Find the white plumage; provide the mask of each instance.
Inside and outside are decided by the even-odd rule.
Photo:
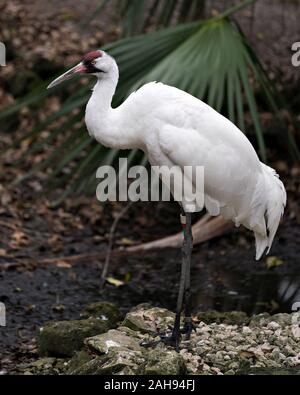
[[[242,225],[254,232],[256,243],[256,260],[261,257],[266,248],[270,249],[286,204],[286,193],[282,183],[273,169],[261,163],[252,145],[243,133],[231,122],[202,101],[179,89],[155,82],[149,83],[130,95],[122,105],[115,109],[110,106],[118,81],[118,68],[114,59],[104,52],[97,51],[98,55],[93,52],[77,66],[78,72],[89,72],[97,76],[98,80],[87,106],[85,119],[89,134],[105,146],[122,149],[139,148],[146,153],[151,165],[183,166],[204,166],[205,172],[205,207],[212,216],[221,215],[233,221],[237,226]],[[69,76],[71,72],[54,81],[52,86]]]

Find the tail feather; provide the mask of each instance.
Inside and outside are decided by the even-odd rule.
[[[268,237],[264,236],[257,232],[254,232],[255,237],[256,249],[256,260],[259,260],[268,246]]]
[[[264,172],[265,178],[266,209],[265,217],[266,219],[266,224],[268,232],[264,235],[255,231],[256,247],[256,260],[260,259],[266,248],[268,248],[267,253],[269,253],[277,230],[286,205],[286,200],[287,198],[285,189],[278,175],[275,170],[263,164],[262,164]]]

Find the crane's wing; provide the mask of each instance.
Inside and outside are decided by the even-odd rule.
[[[185,166],[203,166],[204,170],[204,195],[205,207],[211,215],[218,215],[221,213],[227,218],[231,219],[238,225],[243,222],[243,218],[247,216],[247,212],[250,205],[260,172],[260,163],[253,165],[252,158],[247,159],[243,153],[243,149],[239,150],[229,143],[225,143],[220,141],[216,143],[197,130],[189,129],[182,130],[173,126],[166,126],[159,134],[159,140],[160,148],[169,159],[174,166],[176,165],[184,169]],[[195,186],[195,180],[193,182]]]

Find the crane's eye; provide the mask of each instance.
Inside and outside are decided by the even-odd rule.
[[[92,63],[90,64],[95,65],[96,64],[96,60],[94,60],[90,62]]]

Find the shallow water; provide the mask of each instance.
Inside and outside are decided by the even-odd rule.
[[[192,281],[197,284],[197,278],[199,275],[199,284],[203,283],[204,287],[198,286],[196,292],[193,293],[193,306],[204,310],[211,309],[222,311],[240,310],[245,312],[249,315],[259,314],[266,311],[272,313],[284,312],[291,313],[293,306],[296,310],[296,303],[300,301],[300,277],[298,268],[294,267],[283,271],[275,270],[264,270],[263,268],[259,270],[249,271],[242,270],[238,268],[229,268],[216,264],[204,269],[204,275],[206,279],[200,279],[200,274]]]

